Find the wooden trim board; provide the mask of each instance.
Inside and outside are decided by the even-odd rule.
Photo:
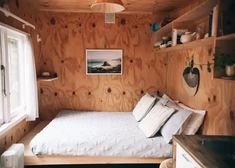
[[[169,158],[141,158],[121,157],[99,157],[79,156],[39,156],[41,157],[33,156],[25,156],[25,165],[29,166],[30,165],[67,165],[86,164],[151,164],[160,164],[160,163]]]
[[[43,121],[38,124],[33,130],[22,139],[19,143],[23,143],[25,147],[24,156],[25,154],[24,160],[25,158],[25,165],[57,165],[62,164],[60,165],[77,164],[113,164],[134,163],[142,163],[146,164],[148,163],[159,164],[159,163],[168,158],[147,158],[127,157],[101,157],[81,156],[38,156],[34,155],[30,149],[29,145],[32,138],[46,126],[49,122],[47,121]]]

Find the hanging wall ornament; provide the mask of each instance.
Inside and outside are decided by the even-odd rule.
[[[194,67],[194,59],[192,58],[189,62],[186,68],[184,69],[183,74],[183,84],[186,91],[190,96],[195,96],[198,90],[200,82],[200,72],[198,68],[196,67]]]

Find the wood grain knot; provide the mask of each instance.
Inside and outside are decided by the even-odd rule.
[[[133,27],[136,29],[139,27],[136,25]]]
[[[88,92],[88,95],[91,95],[91,92]]]
[[[160,95],[160,91],[157,91],[157,95]]]
[[[92,23],[92,27],[95,28],[96,26],[96,24],[94,23]]]
[[[216,99],[216,96],[214,94],[213,96],[213,100],[215,103]]]
[[[13,136],[11,136],[11,141],[13,141]]]
[[[73,90],[72,95],[76,95],[76,92],[74,91]]]
[[[42,88],[40,90],[40,94],[43,94],[44,92]]]
[[[126,23],[126,20],[123,18],[122,18],[120,23],[123,25],[127,24]]]
[[[145,93],[144,92],[144,90],[141,90],[141,94]]]
[[[126,92],[124,90],[122,94],[125,95],[126,95]]]
[[[58,93],[56,92],[55,91],[54,96],[58,96]]]
[[[81,25],[83,24],[79,23],[79,27],[83,26]]]
[[[234,120],[234,112],[232,111],[230,111],[230,119],[233,120]]]
[[[109,93],[113,92],[112,91],[111,88],[108,88],[107,91]]]
[[[211,102],[211,100],[212,99],[208,98],[208,102]]]
[[[57,24],[56,23],[56,20],[53,16],[50,20],[50,24],[53,25]]]
[[[48,63],[44,62],[44,66],[45,65]]]
[[[61,60],[62,65],[64,62],[64,60]]]
[[[131,58],[130,63],[133,63],[133,60]]]
[[[18,0],[15,1],[17,9],[19,9],[19,7],[20,5]]]
[[[66,25],[63,27],[67,29],[69,27]]]
[[[26,130],[26,129],[24,128],[23,130],[25,134]]]

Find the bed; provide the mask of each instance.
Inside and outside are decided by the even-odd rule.
[[[88,158],[93,158],[94,163],[140,163],[158,163],[163,160],[158,158],[164,159],[172,156],[172,144],[167,144],[161,136],[156,136],[152,138],[146,138],[142,131],[138,128],[138,124],[134,118],[131,112],[83,112],[64,110],[59,113],[49,124],[34,136],[30,142],[29,147],[30,152],[32,152],[35,158],[26,158],[26,164],[31,165],[40,161],[45,161],[49,164],[54,162],[59,163],[64,159],[65,163],[67,160],[65,158],[70,158],[70,163],[81,163],[82,160],[87,163],[91,163]],[[58,161],[60,157],[60,162]]]

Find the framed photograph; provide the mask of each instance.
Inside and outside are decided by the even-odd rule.
[[[121,49],[86,49],[86,74],[89,75],[122,75],[123,67],[123,50]]]

